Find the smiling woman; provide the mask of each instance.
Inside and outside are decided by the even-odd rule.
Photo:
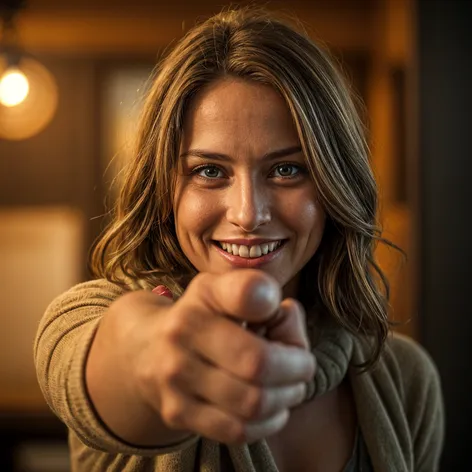
[[[260,9],[246,8],[222,12],[192,29],[160,63],[143,112],[136,151],[119,196],[113,222],[96,244],[91,261],[96,279],[77,286],[51,302],[36,336],[35,355],[38,377],[48,403],[69,428],[74,471],[219,471],[428,472],[437,471],[443,438],[443,410],[438,374],[428,355],[415,342],[397,335],[388,336],[388,283],[374,259],[374,246],[383,239],[376,219],[377,193],[361,121],[344,81],[329,55],[297,28]]]

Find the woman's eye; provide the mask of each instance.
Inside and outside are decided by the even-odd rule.
[[[197,168],[192,172],[192,173],[196,174],[201,177],[209,179],[214,179],[223,177],[223,173],[222,172],[218,167],[212,166],[205,166]]]
[[[293,177],[300,173],[301,170],[299,166],[291,164],[283,164],[276,166],[274,170],[274,175],[275,173],[277,177]]]

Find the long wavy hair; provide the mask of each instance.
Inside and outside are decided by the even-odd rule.
[[[355,335],[368,335],[373,341],[372,356],[366,364],[369,368],[378,359],[389,330],[388,311],[388,281],[375,261],[374,254],[376,243],[383,241],[377,219],[378,197],[376,183],[370,166],[365,127],[349,87],[329,54],[296,25],[259,8],[241,8],[224,11],[196,26],[185,35],[157,66],[145,104],[138,133],[137,146],[115,206],[111,223],[94,245],[90,265],[93,275],[126,286],[130,280],[150,286],[164,283],[179,297],[196,271],[183,252],[176,237],[172,201],[184,116],[191,99],[210,82],[226,77],[235,77],[271,86],[284,98],[293,118],[310,173],[327,216],[327,222],[322,242],[316,254],[302,271],[302,292],[313,295],[319,309]]]

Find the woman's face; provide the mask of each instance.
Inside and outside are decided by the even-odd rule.
[[[186,115],[180,153],[180,166],[174,198],[174,211],[177,237],[184,253],[199,272],[221,273],[238,268],[257,268],[271,275],[284,287],[294,287],[299,272],[315,253],[321,241],[325,222],[325,214],[318,201],[314,185],[307,171],[298,136],[287,106],[277,92],[270,87],[236,79],[225,79],[211,84],[194,99]]]

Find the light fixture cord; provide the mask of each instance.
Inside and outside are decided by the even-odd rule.
[[[20,10],[26,7],[27,1],[25,0],[0,0],[0,16],[1,20],[0,29],[0,44],[5,47],[17,44],[18,41],[17,32],[15,25],[15,18]]]

